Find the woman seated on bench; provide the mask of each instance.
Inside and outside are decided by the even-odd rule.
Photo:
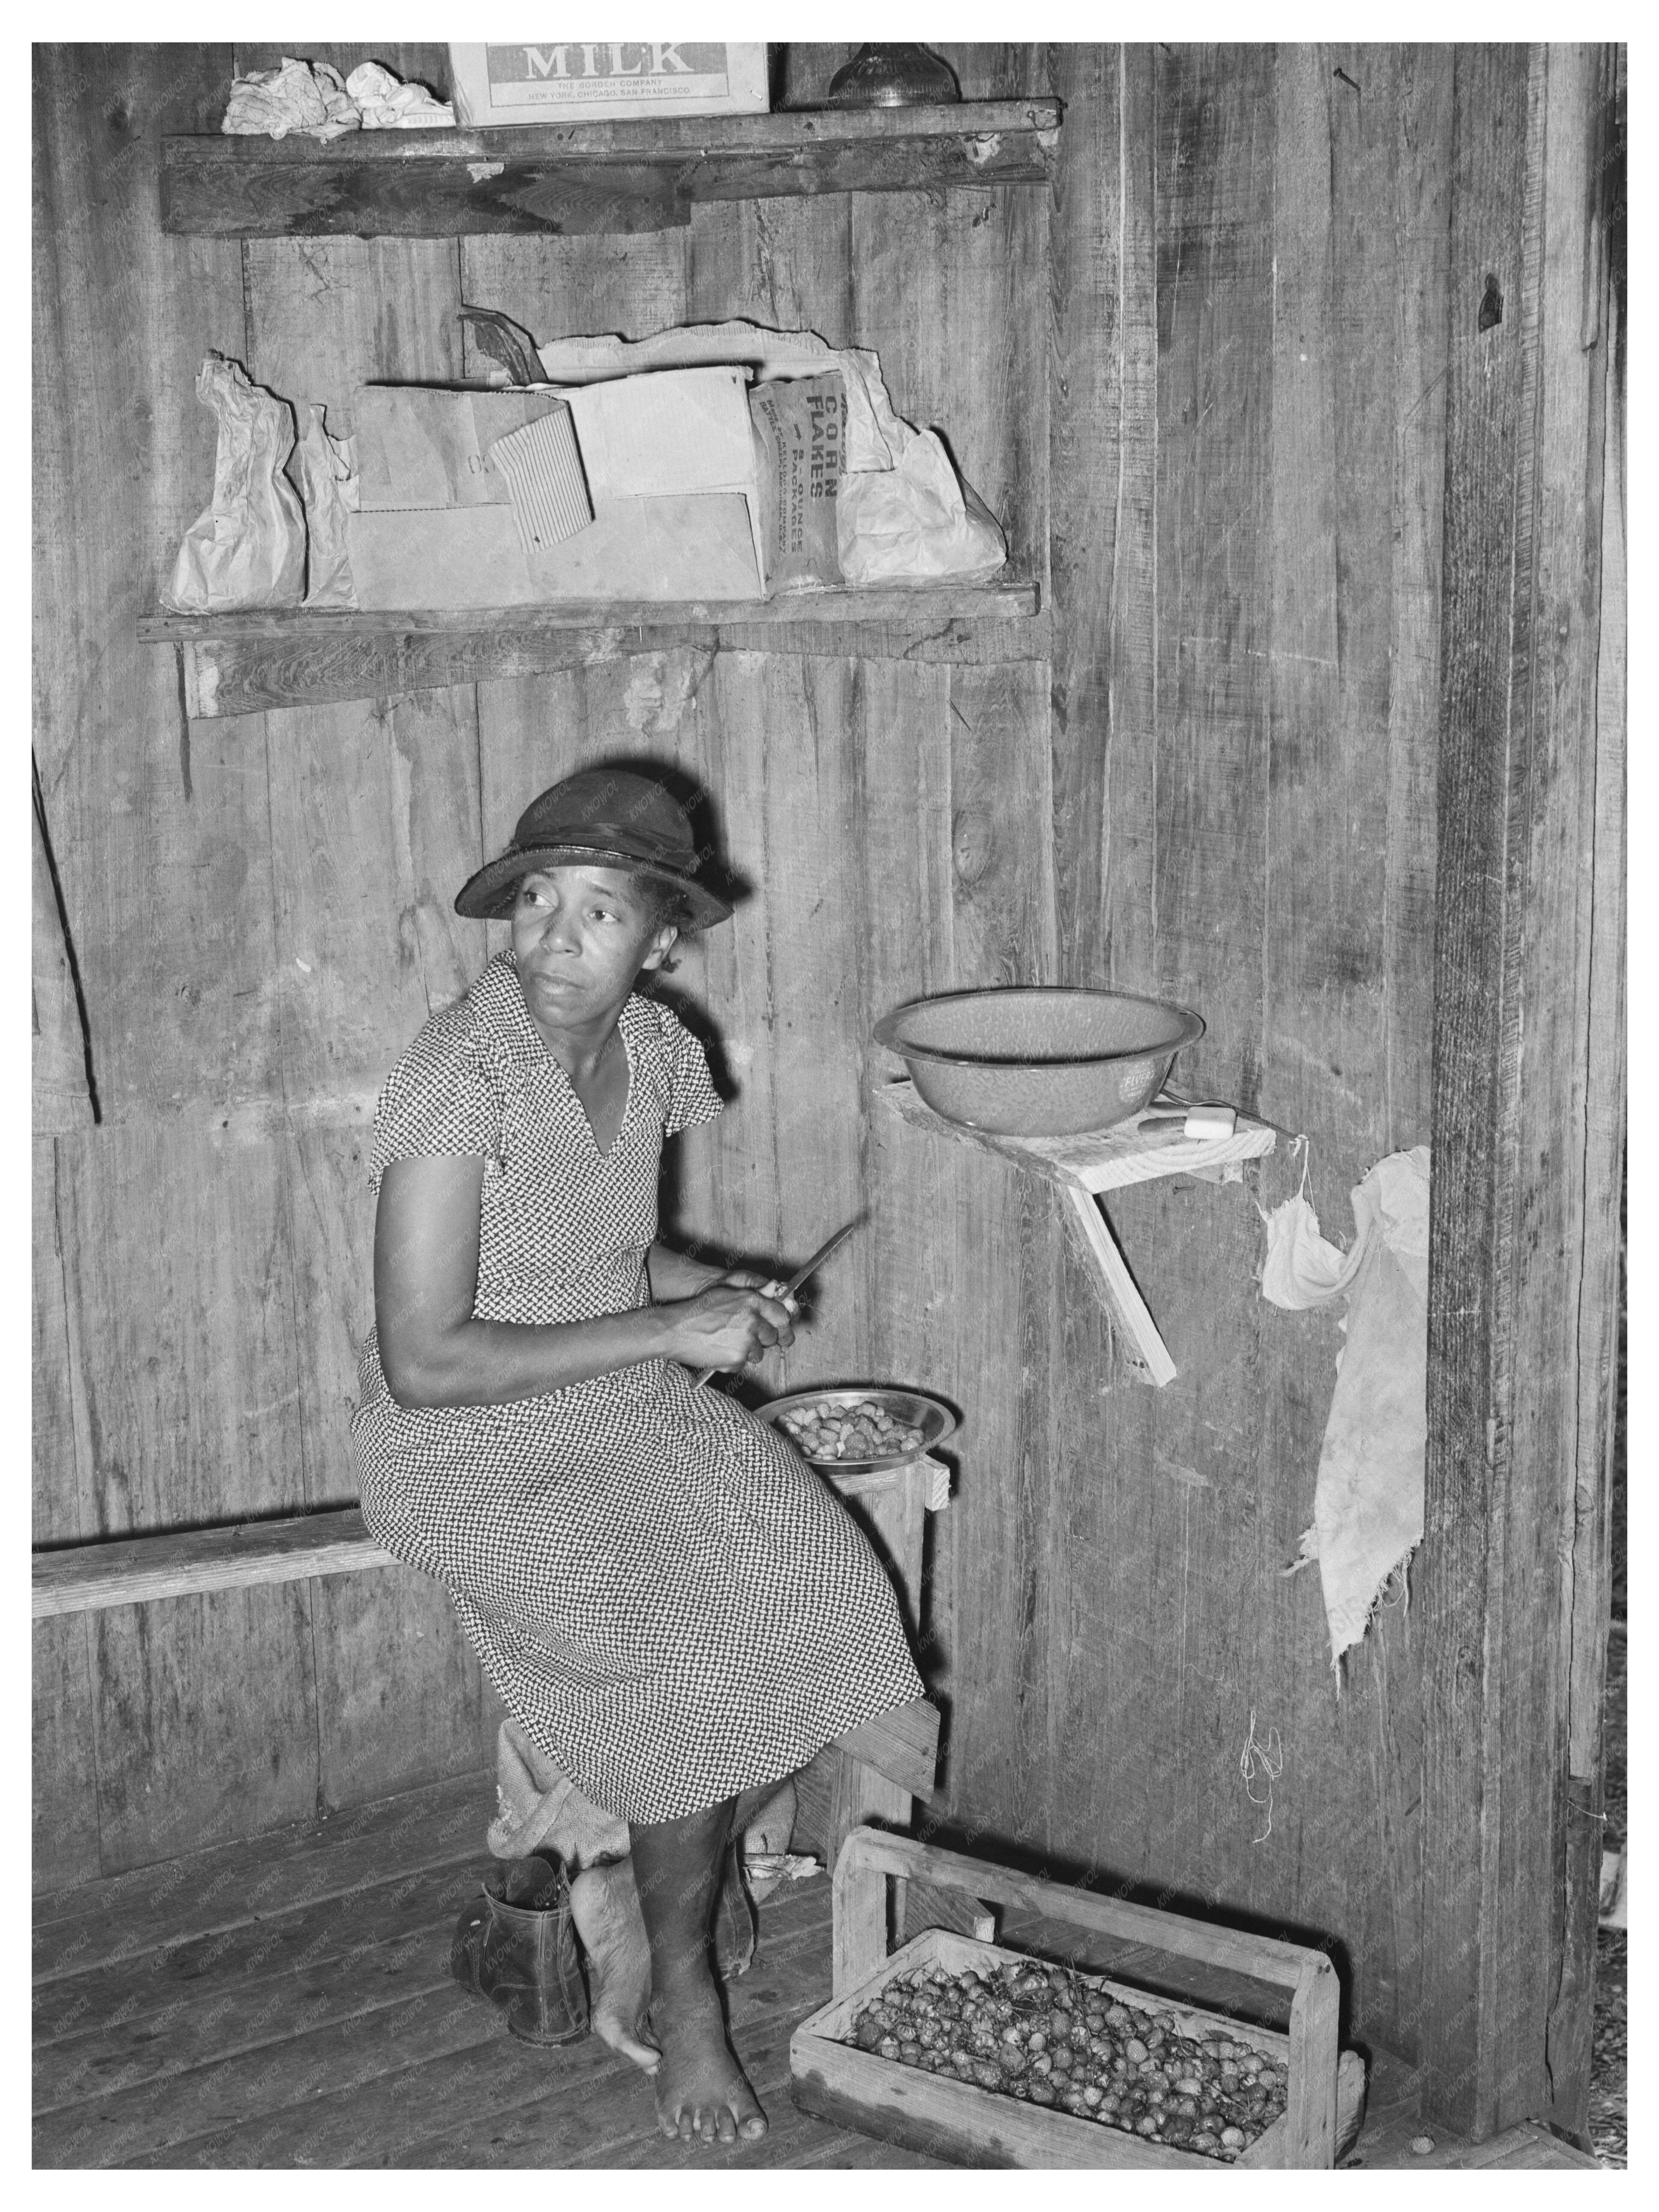
[[[702,1264],[655,1242],[662,1139],[720,1111],[702,1048],[665,1006],[634,989],[638,976],[661,969],[679,933],[724,921],[731,910],[699,882],[690,825],[672,795],[647,777],[598,769],[568,776],[525,811],[510,848],[469,879],[454,902],[460,915],[510,921],[513,938],[457,1004],[428,1022],[386,1083],[374,1124],[374,1329],[364,1347],[353,1428],[367,1526],[390,1552],[443,1581],[487,1674],[520,1727],[598,1805],[626,1820],[652,1960],[649,2014],[632,2024],[637,2049],[653,2058],[659,2123],[666,2135],[727,2142],[763,2136],[768,2124],[726,2041],[708,1953],[710,1920],[738,1795],[790,1774],[835,1737],[922,1694],[890,1587],[867,1541],[841,1504],[775,1430],[717,1391],[694,1391],[686,1368],[738,1369],[791,1337],[793,1312],[758,1275]]]

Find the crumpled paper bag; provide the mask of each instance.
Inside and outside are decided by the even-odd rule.
[[[899,423],[903,437],[893,466],[844,476],[837,502],[838,538],[842,578],[848,584],[950,577],[960,580],[984,580],[1006,562],[1006,539],[988,511],[957,478],[937,435]]]
[[[219,417],[213,501],[186,532],[163,604],[179,612],[212,612],[299,605],[305,588],[307,531],[301,501],[283,471],[295,442],[293,412],[288,403],[251,382],[239,363],[210,352],[198,375],[197,397]]]
[[[983,580],[1006,564],[1006,538],[981,501],[961,483],[939,437],[906,422],[893,408],[874,351],[836,348],[811,331],[782,331],[735,319],[720,324],[677,327],[635,343],[609,336],[559,339],[538,349],[544,371],[554,383],[571,384],[659,369],[730,362],[752,367],[757,380],[817,376],[838,368],[843,379],[847,411],[847,449],[836,506],[838,553],[843,581],[849,585],[911,580]]]
[[[1356,1227],[1355,1243],[1346,1255],[1322,1237],[1305,1190],[1267,1216],[1268,1252],[1262,1279],[1263,1294],[1280,1306],[1304,1310],[1346,1294],[1346,1335],[1316,1480],[1314,1518],[1286,1574],[1318,1561],[1338,1690],[1341,1656],[1360,1640],[1393,1575],[1403,1572],[1423,1534],[1426,1410],[1427,1303],[1430,1152],[1420,1146],[1380,1160],[1351,1194]]]
[[[349,440],[336,439],[325,428],[325,408],[314,403],[307,405],[306,423],[295,453],[307,530],[306,590],[303,604],[309,608],[357,608],[358,602],[352,575],[348,544],[347,515],[358,507],[358,480],[354,470]]]

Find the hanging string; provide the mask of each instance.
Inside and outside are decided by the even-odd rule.
[[[1293,1170],[1300,1162],[1300,1173],[1297,1196],[1306,1200],[1310,1168],[1310,1140],[1306,1133],[1291,1137],[1291,1164]],[[1264,1225],[1270,1220],[1269,1210],[1263,1206],[1255,1191],[1247,1186],[1247,1194]],[[1275,1128],[1279,1125],[1267,1124]]]
[[[1264,1843],[1271,1834],[1273,1814],[1273,1784],[1282,1776],[1285,1763],[1279,1732],[1276,1728],[1270,1729],[1265,1742],[1256,1737],[1255,1709],[1251,1709],[1248,1737],[1239,1763],[1248,1799],[1253,1805],[1266,1810],[1266,1824],[1261,1834],[1253,1838],[1255,1844]],[[1265,1796],[1258,1796],[1255,1784],[1265,1781]]]

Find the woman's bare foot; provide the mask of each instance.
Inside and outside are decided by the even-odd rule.
[[[653,2079],[659,2126],[665,2138],[726,2143],[757,2141],[768,2132],[768,2122],[726,2039],[719,1998],[711,1983],[702,1990],[686,1987],[653,2002],[649,2022],[663,2053]]]
[[[757,2140],[767,2132],[767,2121],[726,2040],[718,1991],[710,1969],[710,1931],[723,1858],[730,1834],[733,1801],[729,1799],[668,1821],[630,1825],[632,1863],[651,1955],[650,2026],[662,2054],[653,2078],[659,2124],[665,2137],[729,2144]]]

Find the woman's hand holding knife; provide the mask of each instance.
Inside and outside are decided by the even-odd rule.
[[[730,1365],[746,1366],[765,1349],[793,1341],[792,1322],[799,1310],[793,1296],[866,1218],[861,1212],[831,1237],[805,1263],[784,1282],[774,1279],[756,1287],[756,1295],[769,1305],[784,1309],[781,1327],[775,1313],[769,1313],[764,1306],[748,1309],[752,1319],[746,1347]],[[693,1388],[701,1388],[728,1361],[719,1358],[696,1375]],[[742,1276],[734,1273],[724,1278],[722,1286],[744,1287]]]

